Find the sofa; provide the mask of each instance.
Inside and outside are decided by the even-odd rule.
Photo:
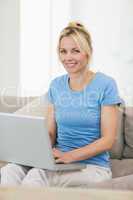
[[[90,186],[93,188],[101,188],[116,189],[129,190],[133,190],[133,107],[127,107],[123,105],[119,107],[119,121],[116,140],[110,152],[111,160],[112,176],[113,176],[112,180],[107,181]],[[13,114],[15,113],[23,115],[36,116],[43,116],[45,119],[45,113],[48,102],[47,99],[47,94],[46,94],[39,97],[8,97],[8,96],[0,98],[0,112],[9,112]],[[1,167],[6,164],[5,162],[1,161],[0,162],[0,167]]]

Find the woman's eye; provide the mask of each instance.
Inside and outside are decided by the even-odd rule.
[[[79,53],[81,52],[77,49],[74,49],[73,52],[75,53]]]
[[[66,51],[64,50],[60,50],[61,55],[62,54],[66,53]]]

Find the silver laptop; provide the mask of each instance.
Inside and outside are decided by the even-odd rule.
[[[0,113],[0,160],[19,164],[38,168],[47,169],[55,171],[70,170],[82,169],[86,167],[86,165],[84,164],[75,163],[71,164],[56,164],[52,153],[52,149],[49,136],[47,129],[46,120],[42,117],[36,117],[26,116],[15,114],[4,113]]]

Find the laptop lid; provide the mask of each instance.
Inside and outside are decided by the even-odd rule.
[[[28,166],[45,169],[54,170],[66,170],[81,169],[85,167],[85,165],[81,164],[55,164],[55,161],[53,156],[52,151],[50,140],[47,128],[46,120],[42,117],[37,117],[20,115],[16,114],[4,113],[0,113],[0,160],[4,161],[11,162],[23,165]]]

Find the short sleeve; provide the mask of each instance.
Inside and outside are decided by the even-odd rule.
[[[110,80],[105,88],[103,93],[102,96],[101,101],[101,105],[109,105],[116,104],[120,105],[122,102],[122,100],[119,96],[118,89],[116,83],[114,79],[110,79]]]
[[[48,102],[52,104],[56,104],[56,103],[58,99],[59,84],[58,78],[56,78],[52,80],[49,87],[47,95]]]
[[[52,82],[49,87],[48,93],[47,94],[48,102],[53,104],[54,103],[53,92],[53,88],[52,84],[53,86]]]

